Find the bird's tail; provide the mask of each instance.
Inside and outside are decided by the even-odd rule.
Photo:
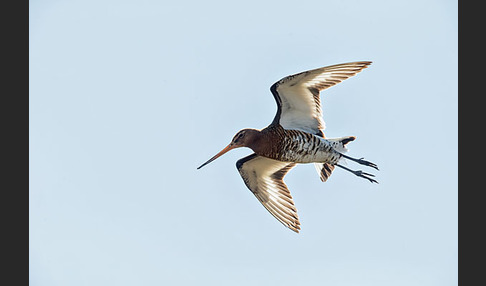
[[[335,167],[335,166],[328,163],[314,163],[316,169],[318,174],[319,174],[321,181],[323,182],[327,181]],[[357,138],[354,136],[348,136],[344,137],[331,139],[325,139],[334,142],[338,142],[337,146],[335,148],[338,152],[342,153],[347,152],[346,144],[350,142],[355,140]]]

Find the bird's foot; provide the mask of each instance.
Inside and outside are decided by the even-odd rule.
[[[357,159],[356,162],[362,165],[368,166],[373,168],[377,170],[379,170],[377,165],[371,162],[364,160],[364,158],[359,158],[361,159]]]
[[[362,170],[356,170],[358,171],[353,171],[353,172],[356,176],[364,178],[368,180],[372,183],[378,183],[378,181],[377,181],[372,178],[369,177],[375,177],[375,175],[361,171]]]
[[[357,159],[343,154],[340,154],[345,158],[351,160],[360,164],[363,165],[374,168],[374,169],[379,170],[377,165],[371,162],[364,160],[364,158]]]
[[[370,177],[375,177],[375,175],[368,173],[364,172],[361,170],[352,170],[346,167],[339,164],[337,164],[335,165],[346,170],[356,175],[356,176],[364,178],[368,180],[372,183],[377,183],[379,182]]]

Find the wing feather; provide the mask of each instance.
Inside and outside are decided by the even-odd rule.
[[[325,124],[322,118],[322,112],[320,98],[320,91],[326,89],[339,83],[348,78],[353,76],[371,64],[371,61],[361,61],[341,64],[324,67],[303,72],[283,78],[271,86],[271,91],[277,103],[278,108],[277,113],[272,123],[279,124],[286,129],[296,129],[322,136]]]
[[[283,178],[291,168],[297,164],[290,162],[282,162],[253,154],[236,161],[237,168],[246,185],[265,208],[279,221],[284,225],[295,232],[299,232],[300,228],[300,224],[297,213],[291,194],[283,180]]]

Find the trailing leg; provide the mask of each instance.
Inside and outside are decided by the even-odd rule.
[[[344,166],[337,164],[335,165],[346,170],[356,175],[356,176],[364,178],[368,180],[373,183],[377,183],[379,182],[369,177],[376,177],[372,174],[363,172],[364,171],[358,170],[359,171],[352,170]]]
[[[379,170],[376,164],[373,163],[362,159],[365,159],[363,158],[358,159],[354,158],[353,158],[343,154],[341,154],[343,157],[344,158],[354,161],[362,165],[368,166],[373,168],[377,170]]]

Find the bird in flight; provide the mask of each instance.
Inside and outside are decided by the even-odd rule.
[[[353,170],[341,164],[342,160],[347,159],[378,170],[377,165],[361,158],[357,159],[344,154],[347,150],[346,145],[357,137],[351,136],[330,139],[325,137],[323,132],[325,124],[322,118],[322,112],[319,92],[355,75],[370,65],[371,61],[361,61],[334,65],[311,70],[288,76],[274,83],[270,89],[277,104],[277,112],[271,124],[263,129],[243,129],[236,134],[228,146],[197,168],[199,169],[231,150],[240,147],[248,147],[255,152],[237,161],[236,166],[245,184],[268,211],[285,226],[298,233],[300,229],[300,224],[296,208],[289,190],[283,180],[284,176],[298,163],[314,163],[321,180],[325,182],[329,177],[336,166],[352,173],[373,183],[378,183],[372,174],[357,170]]]

